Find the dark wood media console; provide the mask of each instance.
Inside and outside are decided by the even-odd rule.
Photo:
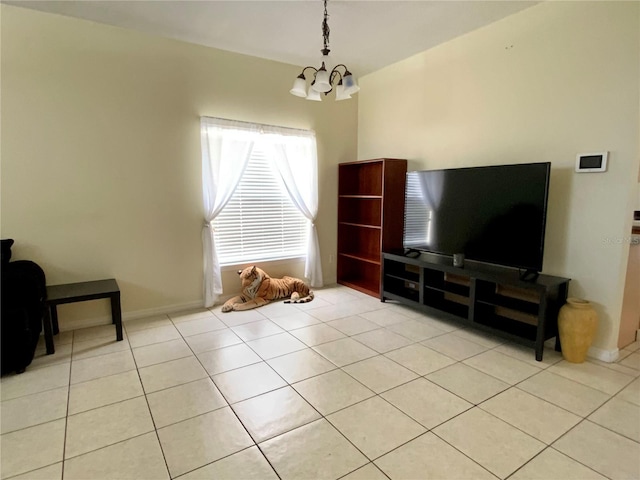
[[[556,350],[560,349],[558,337],[557,317],[560,307],[565,303],[570,279],[541,274],[535,280],[523,281],[516,270],[467,261],[464,268],[454,267],[451,257],[423,253],[414,258],[405,255],[403,251],[383,253],[381,301],[394,300],[442,317],[452,319],[522,344],[534,347],[536,360],[542,361],[544,342],[556,336]]]

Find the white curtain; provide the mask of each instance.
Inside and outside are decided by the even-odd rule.
[[[260,135],[260,126],[246,123],[227,120],[203,117],[201,121],[203,196],[205,217],[202,233],[204,253],[204,295],[206,307],[213,306],[218,297],[223,292],[219,259],[216,252],[212,222],[228,202],[237,187],[250,157],[253,145]]]
[[[315,221],[318,211],[317,149],[315,133],[311,131],[304,131],[265,126],[263,139],[272,146],[278,172],[294,205],[308,219],[307,248],[305,267],[305,277],[308,278],[312,287],[323,287],[323,279],[319,243]]]

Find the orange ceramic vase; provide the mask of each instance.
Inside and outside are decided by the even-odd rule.
[[[597,314],[589,302],[585,300],[576,298],[568,298],[566,303],[561,307],[558,318],[558,324],[562,353],[565,360],[572,363],[583,363],[586,358],[588,350],[594,338],[597,326],[598,320]]]

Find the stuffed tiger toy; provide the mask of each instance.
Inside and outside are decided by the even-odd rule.
[[[225,302],[222,308],[222,312],[249,310],[255,308],[265,305],[273,300],[291,297],[284,303],[305,303],[313,300],[314,294],[302,280],[295,278],[286,276],[281,279],[272,278],[263,270],[255,266],[252,266],[238,271],[242,284],[242,294],[232,298]]]

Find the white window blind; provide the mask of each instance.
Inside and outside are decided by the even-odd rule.
[[[308,221],[292,203],[278,174],[271,154],[268,148],[256,142],[245,170],[236,190],[227,204],[213,222],[216,247],[221,265],[228,265],[290,258],[304,257],[306,253]]]

